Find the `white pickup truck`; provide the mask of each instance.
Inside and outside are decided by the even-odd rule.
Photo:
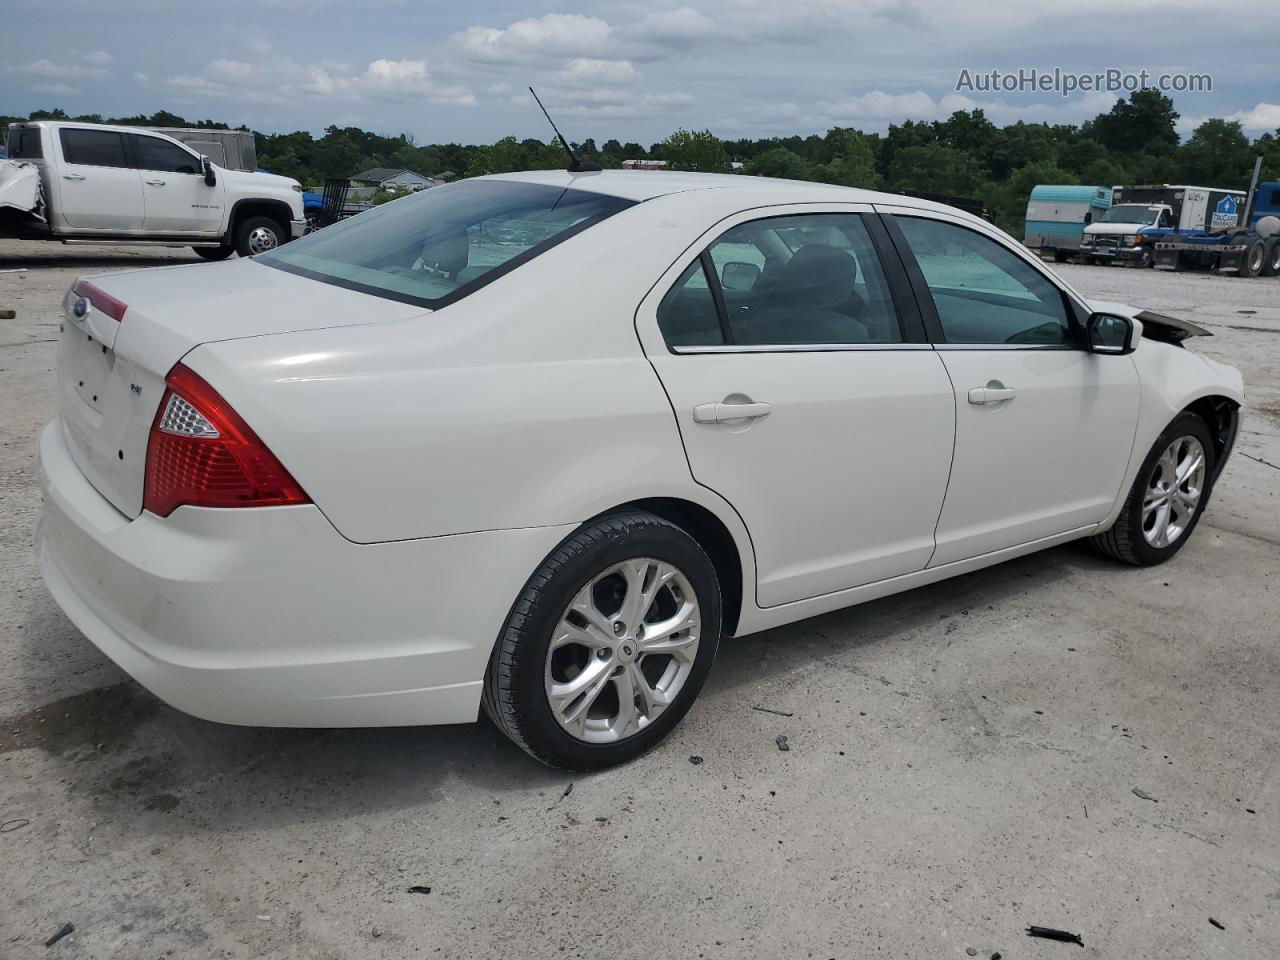
[[[135,128],[68,122],[35,121],[10,124],[7,137],[8,161],[0,161],[0,236],[53,240],[69,243],[149,243],[192,246],[197,254],[207,260],[223,259],[235,251],[244,257],[269,250],[305,233],[302,190],[298,181],[270,174],[223,169],[171,137]]]

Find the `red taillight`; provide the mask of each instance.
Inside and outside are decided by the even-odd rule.
[[[87,281],[82,280],[73,285],[72,292],[76,297],[85,299],[91,304],[93,308],[105,314],[118,322],[122,321],[127,308],[126,304]]]
[[[183,364],[176,365],[166,378],[167,387],[150,432],[145,473],[144,508],[164,518],[180,505],[211,507],[272,506],[311,503],[310,498],[245,422],[209,384]]]

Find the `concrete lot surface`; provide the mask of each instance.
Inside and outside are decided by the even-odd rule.
[[[595,776],[569,776],[539,767],[487,724],[416,730],[288,731],[241,729],[197,721],[159,704],[81,637],[49,598],[30,555],[37,510],[36,431],[53,416],[55,348],[62,292],[77,275],[196,260],[190,251],[94,250],[0,241],[0,308],[16,307],[17,320],[0,321],[0,957],[399,958],[962,958],[998,951],[1006,958],[1275,958],[1280,946],[1280,282],[1075,266],[1061,272],[1087,296],[1136,303],[1203,323],[1216,334],[1193,347],[1242,367],[1251,404],[1236,452],[1191,543],[1166,567],[1144,570],[1115,566],[1079,544],[725,645],[702,697],[673,737],[639,762]],[[1081,933],[1086,947],[1027,938],[1028,923]],[[43,943],[68,922],[76,931],[47,950]]]

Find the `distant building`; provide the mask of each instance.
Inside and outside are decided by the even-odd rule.
[[[441,181],[404,169],[382,168],[373,168],[356,174],[350,177],[353,186],[362,186],[385,191],[417,191],[438,185]]]

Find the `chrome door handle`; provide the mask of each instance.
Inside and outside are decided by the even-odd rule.
[[[158,186],[162,186],[166,185],[166,181],[153,179],[143,180],[147,185]]]
[[[63,173],[63,179],[74,181],[82,181],[86,179],[85,176],[77,173]]]
[[[748,403],[706,403],[695,406],[693,413],[694,421],[698,423],[712,423],[763,418],[771,412],[770,404],[763,402],[750,402]]]
[[[991,404],[1011,400],[1016,396],[1016,391],[1011,388],[986,386],[969,389],[968,402],[975,405]]]

